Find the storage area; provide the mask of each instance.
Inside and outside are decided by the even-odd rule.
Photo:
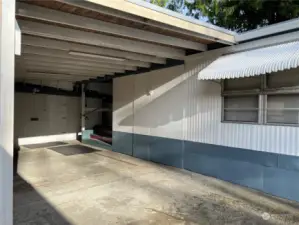
[[[82,140],[82,124],[85,125],[84,130],[96,134],[101,129],[111,134],[112,126],[112,95],[111,91],[112,87],[112,83],[100,84],[89,84],[94,89],[88,89],[87,84],[84,90],[84,102],[82,106],[82,93],[80,87],[72,82],[66,81],[64,82],[56,81],[56,85],[49,86],[54,82],[46,82],[41,79],[19,81],[16,83],[15,104],[15,123],[14,136],[16,145],[15,148],[21,145],[57,141],[61,141]],[[103,112],[105,116],[103,124]],[[111,140],[109,144],[111,145]]]

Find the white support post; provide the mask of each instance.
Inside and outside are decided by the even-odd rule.
[[[86,103],[85,94],[85,84],[82,83],[81,86],[82,90],[81,99],[81,130],[82,136],[83,138],[83,133],[85,129],[85,101]]]
[[[13,225],[13,150],[13,137],[14,115],[14,76],[15,38],[15,0],[0,0],[0,220],[1,225]]]

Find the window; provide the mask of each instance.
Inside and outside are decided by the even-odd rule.
[[[258,122],[258,98],[257,94],[252,96],[225,96],[224,99],[224,120],[227,121],[232,121],[253,122]]]
[[[268,95],[267,100],[267,123],[289,124],[299,124],[299,94],[287,94],[285,95]]]
[[[299,69],[292,69],[292,70],[274,73],[266,75],[247,78],[231,79],[224,80],[222,84],[223,108],[223,114],[222,121],[231,122],[243,122],[261,124],[272,124],[299,125]]]
[[[261,77],[249,77],[251,78],[231,79],[224,80],[223,85],[223,121],[238,122],[243,122],[258,123],[259,115],[259,92],[261,88]]]

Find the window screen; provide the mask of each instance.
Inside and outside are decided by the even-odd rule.
[[[267,100],[267,123],[291,124],[299,124],[299,94],[286,94],[284,95],[268,95]]]
[[[247,122],[258,122],[258,111],[259,99],[257,95],[251,95],[249,96],[225,96],[224,99],[224,121]]]
[[[261,77],[259,76],[256,77],[243,78],[235,79],[228,79],[224,80],[224,90],[227,91],[247,90],[261,89]]]
[[[288,87],[292,87],[299,86],[299,69],[293,69],[291,70],[274,73],[271,74],[267,76],[267,84],[268,88],[273,88]]]

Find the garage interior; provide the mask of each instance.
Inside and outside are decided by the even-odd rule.
[[[212,178],[170,167],[144,161],[112,151],[113,97],[113,78],[139,74],[184,64],[185,57],[195,54],[235,44],[233,34],[223,29],[183,20],[179,18],[162,22],[147,17],[168,17],[162,12],[138,6],[140,10],[145,12],[144,17],[109,7],[102,1],[88,1],[56,0],[47,1],[31,0],[18,0],[16,7],[16,17],[21,33],[21,55],[15,57],[15,115],[14,140],[15,144],[14,209],[14,225],[41,224],[49,225],[148,224],[259,224],[263,225],[282,224],[298,224],[299,218],[297,214],[298,204]],[[262,218],[269,213],[274,217],[268,221]],[[182,24],[174,24],[180,20]],[[127,87],[122,87],[124,92]]]

